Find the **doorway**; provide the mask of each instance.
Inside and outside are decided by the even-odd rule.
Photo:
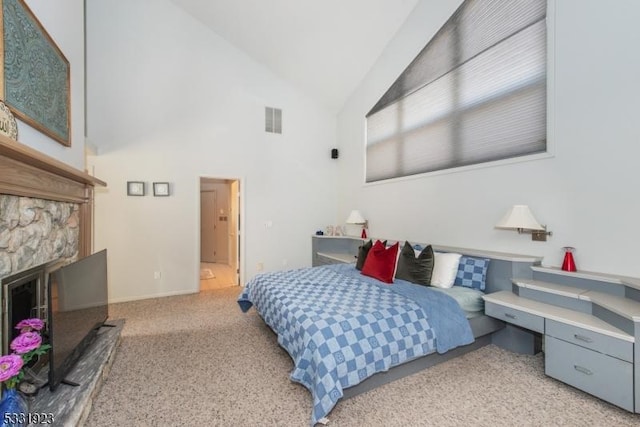
[[[200,291],[211,290],[240,285],[240,181],[236,179],[200,177]]]

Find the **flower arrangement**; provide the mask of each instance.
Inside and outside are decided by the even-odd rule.
[[[21,320],[15,328],[20,330],[20,334],[11,342],[10,347],[13,352],[12,354],[6,355],[0,357],[0,382],[4,383],[8,389],[14,389],[20,382],[24,376],[23,367],[31,361],[34,357],[46,354],[51,346],[48,344],[42,344],[42,339],[40,332],[44,327],[44,323],[41,319],[35,318]]]

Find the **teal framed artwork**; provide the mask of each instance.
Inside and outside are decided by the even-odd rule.
[[[0,19],[2,42],[2,81],[1,96],[16,117],[65,146],[71,146],[70,127],[71,123],[70,110],[70,67],[69,62],[39,21],[23,0],[0,0],[2,19]]]

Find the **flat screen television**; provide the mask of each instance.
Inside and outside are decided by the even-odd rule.
[[[56,389],[61,382],[73,383],[64,379],[97,335],[98,331],[104,324],[108,316],[107,259],[107,253],[106,249],[55,270],[49,274],[48,291],[48,327],[49,341],[52,347],[49,356],[49,386],[52,391]]]

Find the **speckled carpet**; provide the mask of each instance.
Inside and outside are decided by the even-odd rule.
[[[122,339],[112,368],[95,402],[85,426],[309,426],[312,399],[307,389],[287,379],[293,363],[254,310],[243,315],[235,302],[240,289],[235,287],[191,295],[147,300],[111,305],[111,318],[126,318]],[[329,415],[330,426],[640,426],[640,415],[632,414],[545,376],[542,355],[524,356],[511,353],[494,346],[487,347],[339,403]]]

